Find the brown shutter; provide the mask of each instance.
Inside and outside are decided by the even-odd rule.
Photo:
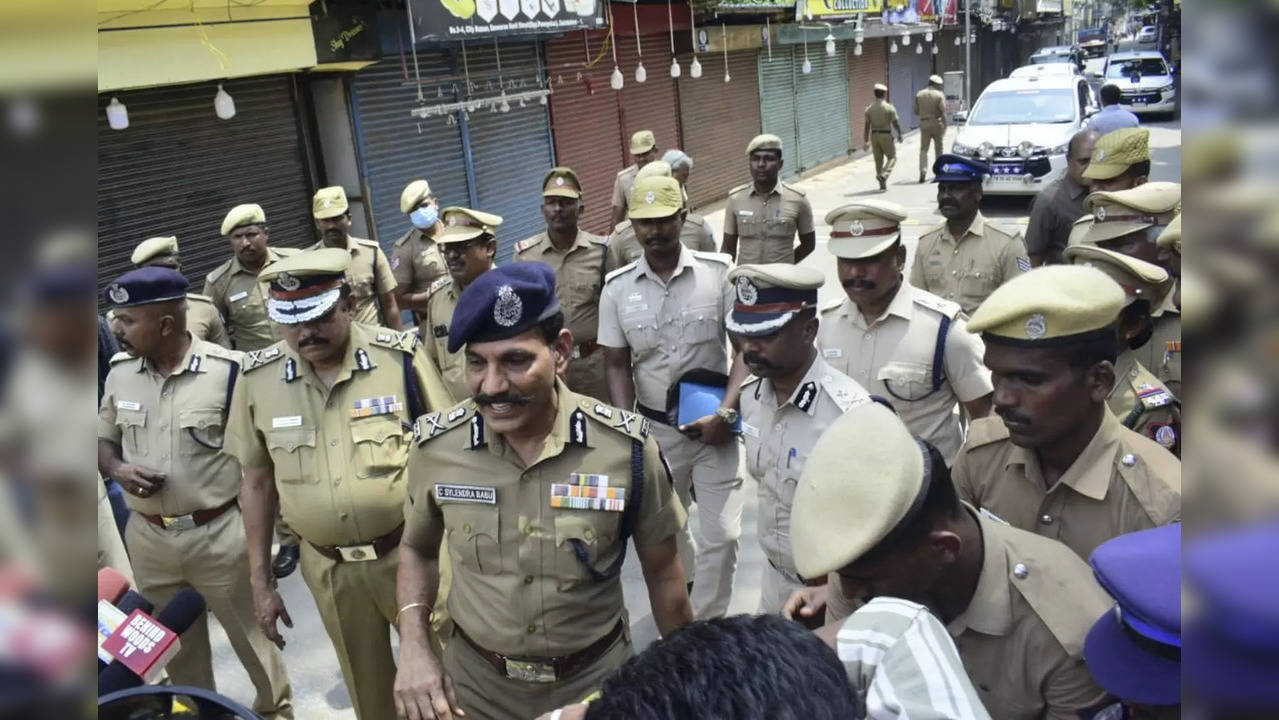
[[[750,181],[745,151],[748,140],[761,132],[760,105],[756,50],[729,52],[728,59],[731,82],[723,83],[723,57],[714,54],[702,55],[703,76],[695,80],[688,75],[689,54],[682,55],[683,74],[679,82],[681,121],[685,145],[682,149],[694,159],[694,168],[687,188],[695,208],[725,197],[731,188]]]
[[[850,128],[852,135],[850,147],[857,149],[863,148],[864,116],[865,108],[874,101],[873,86],[877,83],[887,84],[887,40],[881,38],[864,40],[862,56],[853,55],[853,43],[848,43],[848,59]]]

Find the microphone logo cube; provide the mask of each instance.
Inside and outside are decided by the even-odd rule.
[[[159,623],[141,610],[134,610],[127,618],[102,644],[103,649],[148,683],[155,681],[163,667],[180,648],[180,642],[177,634]]]

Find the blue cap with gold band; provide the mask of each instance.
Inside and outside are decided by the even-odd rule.
[[[166,267],[152,266],[139,268],[122,274],[104,290],[105,299],[114,307],[127,307],[178,300],[185,298],[188,281],[180,272]]]
[[[933,171],[936,176],[934,182],[981,182],[985,176],[990,174],[989,166],[980,161],[954,154],[948,154],[938,155],[933,165]]]
[[[259,281],[269,282],[267,304],[268,316],[276,323],[291,325],[312,321],[327,314],[338,303],[350,258],[348,251],[340,248],[323,248],[284,257],[269,266],[258,276]]]
[[[814,268],[786,263],[743,265],[733,269],[726,279],[736,287],[736,302],[726,318],[726,330],[735,334],[755,337],[775,334],[801,310],[816,307],[818,291],[825,279],[822,272]]]
[[[539,262],[521,262],[494,268],[480,275],[459,296],[448,337],[448,352],[455,353],[470,342],[490,342],[514,337],[530,329],[561,310],[556,293],[556,279],[554,270],[547,264]]]

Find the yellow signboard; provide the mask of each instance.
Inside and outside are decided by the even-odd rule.
[[[802,6],[806,17],[828,17],[849,16],[868,13],[881,13],[884,9],[884,0],[803,0]]]

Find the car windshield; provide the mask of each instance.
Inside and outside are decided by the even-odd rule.
[[[1136,58],[1124,60],[1117,60],[1110,62],[1106,72],[1106,78],[1126,78],[1136,74],[1143,76],[1160,76],[1168,74],[1166,66],[1163,60],[1159,58]]]
[[[1031,57],[1031,62],[1035,64],[1058,63],[1069,59],[1070,55],[1069,51],[1053,51],[1047,53],[1035,55]]]
[[[1029,89],[1025,90],[986,93],[981,96],[967,122],[970,125],[1024,124],[1034,123],[1069,123],[1075,119],[1076,101],[1075,94],[1067,89],[1042,90]]]

